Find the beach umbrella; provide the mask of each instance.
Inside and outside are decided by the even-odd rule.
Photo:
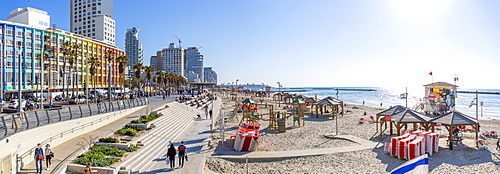
[[[244,104],[255,104],[256,102],[248,98],[243,101],[241,102]]]

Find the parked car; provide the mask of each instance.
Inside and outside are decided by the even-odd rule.
[[[78,95],[80,96],[72,97],[69,101],[68,99],[69,104],[78,104],[85,103],[86,99],[85,95]]]
[[[54,97],[54,100],[57,101],[63,101],[63,97],[60,95],[58,95]]]
[[[17,99],[13,99],[15,100],[11,100],[9,104],[8,108],[18,108],[19,103]],[[23,99],[21,99],[21,106],[25,106],[27,101]]]

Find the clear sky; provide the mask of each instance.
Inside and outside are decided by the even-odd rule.
[[[135,26],[141,30],[139,34],[145,51],[145,64],[149,64],[149,57],[172,42],[178,43],[173,34],[182,38],[184,48],[188,46],[204,46],[200,51],[205,55],[205,65],[214,67],[219,77],[219,83],[232,82],[239,78],[239,83],[263,83],[275,86],[278,80],[286,87],[298,86],[353,87],[420,87],[424,84],[431,83],[432,79],[428,73],[433,71],[435,81],[444,81],[452,83],[456,73],[459,78],[458,85],[464,88],[481,88],[500,89],[500,1],[490,0],[469,1],[431,0],[408,1],[402,0],[383,1],[363,0],[344,1],[330,0],[151,0],[115,0],[114,18],[117,25],[117,46],[123,50],[126,30]],[[11,10],[17,8],[32,7],[48,11],[51,16],[52,23],[56,23],[58,28],[69,31],[69,0],[0,0],[0,20],[5,20]]]

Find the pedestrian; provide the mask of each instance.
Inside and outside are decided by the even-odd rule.
[[[382,103],[380,103],[380,107],[382,107]]]
[[[181,168],[183,168],[184,162],[185,157],[187,162],[187,152],[186,148],[187,149],[185,145],[184,146],[184,141],[181,141],[181,145],[179,146],[178,147],[179,166]]]
[[[365,101],[362,102],[364,107],[365,104]]]
[[[500,137],[497,141],[497,145],[496,150],[500,150]]]
[[[177,153],[173,143],[170,146],[170,148],[168,148],[167,155],[168,159],[170,162],[170,166],[171,170],[174,170],[175,164],[175,159],[176,153]]]
[[[102,112],[102,97],[99,97],[97,100],[98,111],[99,113]]]
[[[51,165],[51,159],[53,156],[53,154],[52,149],[51,149],[49,144],[47,144],[45,150],[44,149],[46,160],[46,165],[47,169],[45,170],[49,170],[49,168]]]
[[[166,98],[166,94],[167,96],[166,92],[162,92],[163,94],[163,100],[167,99]]]
[[[36,148],[34,152],[35,163],[36,167],[36,173],[42,173],[43,162],[44,158],[44,151],[42,147],[41,149],[41,145],[42,144],[38,143]]]
[[[213,112],[211,108],[209,111],[210,119],[212,119],[212,116]]]

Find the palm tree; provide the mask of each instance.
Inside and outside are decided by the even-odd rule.
[[[118,69],[120,77],[120,84],[123,84],[124,87],[125,81],[125,73],[124,75],[125,67],[127,66],[129,58],[123,55],[121,55],[117,57],[116,60],[118,64]],[[124,90],[124,88],[121,89]],[[124,92],[123,90],[122,92]]]
[[[107,50],[105,53],[104,57],[105,57],[108,62],[108,69],[109,67],[108,74],[108,97],[110,100],[111,101],[112,96],[110,95],[111,93],[111,80],[110,82],[111,78],[110,79],[111,75],[111,71],[113,68],[111,65],[112,62],[116,62],[115,59],[115,53],[111,50]]]
[[[142,63],[136,63],[136,65],[133,65],[134,73],[135,77],[137,81],[136,86],[137,87],[139,88],[139,91],[141,91],[140,78],[141,80],[141,72],[144,68]]]
[[[72,44],[71,47],[70,56],[68,60],[70,74],[75,73],[76,73],[76,76],[78,76],[78,56],[79,58],[81,54],[80,50],[81,52],[82,45],[80,44]],[[72,92],[72,96],[75,96],[75,85],[79,84],[78,83],[75,78],[71,75],[73,88]],[[69,88],[69,83],[68,85],[68,90]]]
[[[60,74],[62,78],[62,87],[63,97],[67,100],[68,91],[66,91],[66,96],[64,93],[64,88],[66,79],[65,78],[66,67],[69,59],[70,59],[71,55],[71,42],[67,41],[66,41],[62,43],[62,48],[61,46],[60,51],[63,55],[62,58],[63,62],[63,66],[60,72],[62,74]]]
[[[150,86],[149,88],[149,92],[152,92],[151,86],[151,82],[152,76],[154,69],[154,67],[150,66],[146,66],[145,68],[146,78]]]
[[[157,88],[161,89],[162,87],[161,83],[162,85],[164,81],[163,80],[164,73],[160,70],[161,71],[156,72],[156,77],[155,77],[157,85],[156,84]]]
[[[96,68],[99,63],[99,59],[97,57],[93,57],[93,56],[88,58],[88,62],[90,66],[90,72],[92,79],[94,91],[94,100],[98,99],[97,98],[97,94],[96,87],[97,83],[95,73],[96,75],[97,70]]]

